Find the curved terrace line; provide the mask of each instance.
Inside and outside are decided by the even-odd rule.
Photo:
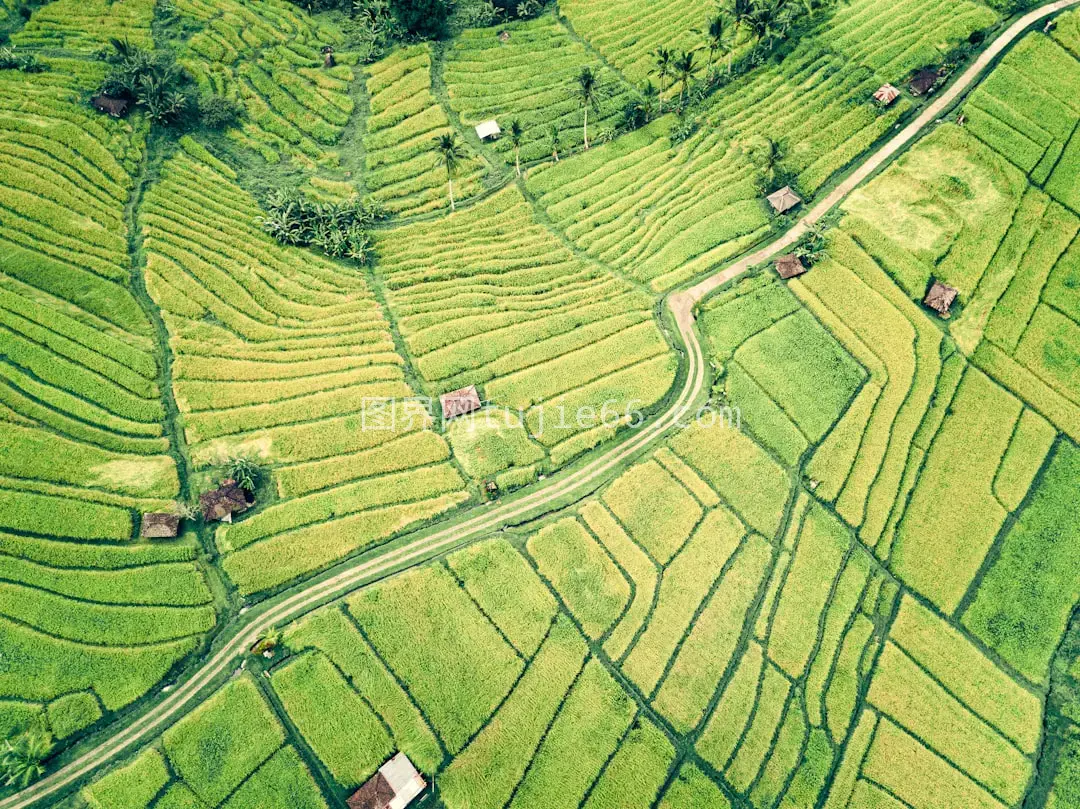
[[[186,712],[200,692],[228,669],[262,634],[280,624],[294,619],[325,600],[343,595],[360,585],[366,578],[429,558],[432,554],[490,532],[515,519],[566,496],[584,492],[591,485],[625,459],[658,440],[690,411],[692,405],[705,388],[707,367],[694,327],[694,306],[713,291],[795,243],[816,223],[942,114],[973,85],[986,68],[1037,21],[1078,4],[1080,0],[1056,0],[1022,16],[994,40],[975,62],[913,121],[879,149],[780,238],[687,289],[668,296],[667,303],[687,351],[689,366],[685,385],[669,411],[619,445],[570,475],[560,478],[522,498],[387,551],[320,582],[313,583],[255,617],[171,694],[114,736],[24,790],[0,801],[0,809],[25,809],[53,795],[152,735],[157,735]]]

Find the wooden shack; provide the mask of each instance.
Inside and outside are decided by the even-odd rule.
[[[140,530],[140,538],[175,538],[178,534],[180,516],[172,513],[150,512],[142,515]]]
[[[936,86],[940,73],[936,70],[927,68],[917,71],[912,78],[909,84],[910,93],[915,96],[922,96],[932,92]]]
[[[883,107],[889,107],[899,98],[900,92],[896,87],[890,84],[884,84],[873,94],[873,98]]]
[[[950,317],[950,307],[957,297],[959,291],[934,279],[923,301],[924,305],[936,311],[940,317],[946,319]]]
[[[108,114],[116,118],[122,118],[129,112],[131,103],[130,99],[114,97],[103,93],[92,97],[91,102],[92,106],[100,112]]]
[[[480,398],[475,386],[472,385],[444,394],[439,398],[444,421],[448,421],[454,418],[479,410],[482,406]]]
[[[788,254],[778,258],[774,263],[777,272],[782,279],[786,280],[800,276],[809,270],[803,263],[799,257],[793,254]]]

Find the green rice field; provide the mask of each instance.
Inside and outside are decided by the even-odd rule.
[[[0,807],[76,809],[340,809],[399,752],[424,778],[420,809],[1072,809],[1080,804],[1080,499],[1080,10],[1032,21],[950,105],[934,102],[1033,3],[853,0],[772,16],[763,3],[539,1],[496,12],[488,3],[342,3],[289,0],[0,0]],[[839,203],[792,245],[808,272],[783,280],[765,250],[840,186]],[[857,185],[843,180],[929,108],[928,124]],[[785,185],[802,201],[780,215],[765,197]],[[955,290],[948,313],[924,300],[935,282]],[[927,69],[939,82],[927,96],[911,92],[912,75]],[[238,486],[224,520],[208,492]],[[658,48],[694,64],[657,72]],[[482,141],[474,127],[494,118],[502,133]],[[872,95],[888,82],[900,95],[885,105]],[[104,90],[129,102],[111,115]]]

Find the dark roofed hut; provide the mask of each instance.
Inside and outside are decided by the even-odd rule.
[[[479,410],[482,406],[476,387],[471,385],[464,388],[444,394],[440,397],[440,402],[444,421]]]
[[[151,512],[142,515],[140,531],[140,538],[175,538],[178,534],[180,515],[169,513]]]
[[[116,118],[122,118],[128,113],[131,103],[129,99],[113,97],[103,93],[93,97],[90,103],[100,112],[106,113]]]
[[[927,68],[916,72],[910,81],[909,88],[913,96],[922,96],[931,92],[936,86],[940,73],[936,70]]]
[[[232,478],[222,482],[219,488],[204,493],[199,497],[200,508],[207,522],[217,521],[232,522],[232,515],[247,510],[250,506],[246,493]]]
[[[775,267],[781,279],[787,280],[805,274],[808,270],[799,257],[793,254],[788,254],[778,258],[775,262]]]
[[[950,306],[955,300],[958,294],[958,290],[935,280],[931,286],[923,301],[924,305],[932,309],[938,313],[941,318],[946,319],[950,317]]]

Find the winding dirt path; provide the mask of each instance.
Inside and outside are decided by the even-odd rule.
[[[998,36],[965,72],[915,119],[869,158],[780,238],[685,291],[670,295],[668,304],[687,352],[689,369],[684,387],[669,412],[589,464],[565,477],[554,477],[549,484],[520,499],[489,510],[462,523],[432,533],[305,588],[253,618],[201,666],[188,680],[117,734],[26,789],[0,801],[0,809],[25,809],[62,791],[82,777],[166,729],[193,707],[199,692],[234,665],[239,657],[265,632],[299,616],[322,601],[354,590],[362,581],[503,527],[506,523],[568,496],[584,491],[628,457],[657,440],[685,417],[707,382],[707,366],[694,329],[693,306],[712,291],[796,243],[810,224],[815,223],[936,119],[975,82],[990,63],[1025,32],[1027,28],[1042,19],[1077,4],[1080,0],[1057,0],[1026,14]]]

